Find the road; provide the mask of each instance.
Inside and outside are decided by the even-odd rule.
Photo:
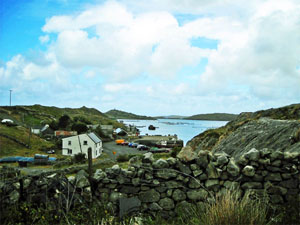
[[[118,145],[113,141],[111,142],[109,142],[103,143],[103,151],[108,154],[111,159],[116,160],[116,159],[118,155],[129,154],[143,154],[147,152],[148,151],[140,151],[135,148],[131,148],[127,146]]]

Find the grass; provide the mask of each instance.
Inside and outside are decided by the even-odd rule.
[[[32,156],[35,154],[40,154],[45,153],[41,151],[44,149],[53,147],[52,143],[40,138],[37,136],[33,134],[31,134],[29,143],[29,129],[19,126],[14,127],[10,127],[0,124],[0,133],[13,137],[24,143],[29,144],[30,142],[30,149],[27,148],[9,139],[2,137],[0,137],[0,157],[7,156]]]
[[[215,202],[205,204],[201,207],[196,205],[190,205],[190,207],[184,207],[182,211],[178,211],[178,216],[166,219],[162,217],[164,214],[153,216],[142,214],[138,214],[126,217],[121,220],[112,213],[107,204],[94,201],[90,204],[86,203],[81,203],[72,207],[67,207],[58,199],[56,207],[48,203],[45,207],[39,206],[34,206],[27,202],[24,202],[19,205],[12,205],[4,209],[0,217],[1,224],[77,224],[91,224],[114,225],[112,224],[129,225],[141,224],[148,225],[183,225],[187,224],[192,225],[198,225],[202,224],[209,225],[227,225],[231,224],[238,225],[256,225],[275,224],[268,216],[268,204],[264,201],[255,199],[251,199],[249,195],[245,195],[241,200],[236,193],[231,191],[220,197],[216,197]]]

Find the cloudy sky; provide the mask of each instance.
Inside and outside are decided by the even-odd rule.
[[[114,108],[139,114],[150,115],[188,115],[217,112],[237,113],[287,105],[300,102],[300,0],[133,0],[111,0],[1,0],[0,5],[0,105],[9,105],[9,90],[12,90],[12,105],[27,105],[38,104],[62,107],[94,107],[104,112]]]

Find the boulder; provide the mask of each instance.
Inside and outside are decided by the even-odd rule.
[[[249,177],[253,177],[255,174],[255,168],[252,166],[247,165],[247,166],[244,167],[242,171],[243,174]]]
[[[162,159],[159,159],[153,163],[153,167],[156,169],[168,168],[169,166],[168,162],[166,160]]]
[[[176,201],[182,201],[186,199],[186,195],[185,192],[181,191],[183,190],[177,189],[173,191],[172,198]]]
[[[184,147],[183,147],[181,151],[178,153],[177,158],[181,159],[183,161],[187,162],[195,160],[197,157],[197,155],[195,151],[193,151],[192,147],[188,146]]]
[[[175,206],[174,201],[170,198],[166,198],[168,197],[161,199],[159,202],[159,206],[163,208],[165,210],[170,210],[174,208]]]
[[[160,198],[160,193],[154,190],[155,189],[151,189],[149,190],[144,192],[140,192],[139,195],[139,199],[142,201],[140,202],[150,203],[154,202],[158,202]]]
[[[165,168],[165,169],[158,170],[155,174],[155,176],[159,178],[166,179],[166,180],[171,178],[175,178],[177,175],[177,174],[176,170],[170,169]]]
[[[207,196],[208,196],[208,192],[204,189],[201,189],[197,190],[191,190],[187,192],[187,195],[188,199],[195,201],[197,201],[202,200],[202,201],[206,200]]]
[[[253,148],[251,150],[244,154],[244,156],[245,158],[250,160],[253,161],[258,161],[260,157],[260,153],[257,149]]]
[[[230,159],[230,160],[227,166],[227,173],[233,177],[235,177],[239,175],[240,171],[240,169],[233,159]]]
[[[150,152],[148,152],[144,154],[142,158],[142,162],[145,163],[153,163],[154,162],[154,158],[152,153]]]

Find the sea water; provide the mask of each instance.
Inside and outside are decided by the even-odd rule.
[[[133,125],[137,127],[140,131],[140,135],[172,135],[177,134],[178,138],[184,141],[184,145],[195,136],[203,132],[208,129],[217,128],[225,125],[229,121],[219,121],[197,120],[170,119],[146,120],[139,120],[121,119],[125,125]],[[157,128],[154,130],[150,130],[147,128],[151,125]]]

